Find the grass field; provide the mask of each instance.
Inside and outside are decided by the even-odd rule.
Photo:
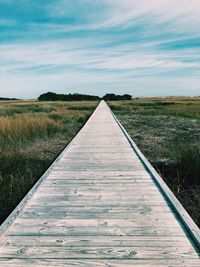
[[[0,204],[0,223],[4,220],[42,174],[86,121],[98,103],[96,102],[45,102],[23,101],[1,101],[0,104]]]
[[[200,97],[169,97],[165,98],[137,98],[130,101],[109,102],[109,104],[112,109],[125,128],[144,154],[161,175],[199,226],[200,226]]]
[[[47,168],[85,122],[97,105],[97,102],[51,102],[17,101],[0,101],[0,204],[0,223],[4,220]],[[200,97],[170,97],[168,98],[139,98],[128,101],[122,101],[110,102],[109,105],[130,134],[133,139],[152,164],[158,171],[200,227]]]

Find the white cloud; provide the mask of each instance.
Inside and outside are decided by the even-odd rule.
[[[113,9],[112,15],[110,19],[107,23],[111,26],[114,26],[122,24],[130,23],[139,18],[145,20],[149,18],[149,22],[157,22],[161,23],[162,22],[167,21],[171,22],[171,20],[176,19],[175,23],[183,22],[187,23],[190,22],[197,25],[195,26],[199,28],[200,18],[200,0],[182,0],[178,1],[170,0],[150,0],[146,1],[136,0],[108,0],[108,1],[112,7],[111,10]]]
[[[77,73],[98,71],[111,72],[115,72],[119,73],[121,71],[134,73],[135,76],[148,75],[155,73],[179,71],[187,70],[194,71],[200,68],[200,62],[196,56],[186,51],[182,52],[159,52],[142,45],[133,48],[133,45],[120,45],[114,48],[112,47],[103,47],[101,48],[89,47],[90,39],[88,39],[85,43],[81,44],[81,39],[79,43],[77,41],[69,43],[62,41],[39,43],[2,45],[0,47],[0,65],[1,75],[11,75],[17,73],[27,73],[25,72],[36,73],[39,75],[56,72],[59,73],[65,73],[72,72]]]
[[[0,91],[11,88],[17,88],[18,93],[22,87],[36,92],[38,87],[46,88],[72,86],[82,87],[86,86],[88,90],[93,86],[101,89],[107,84],[114,88],[118,88],[124,85],[130,86],[134,83],[141,88],[148,87],[148,83],[156,88],[160,87],[162,92],[162,80],[165,85],[178,88],[179,83],[184,88],[190,84],[196,89],[200,79],[196,79],[200,70],[200,48],[183,46],[180,50],[173,48],[173,43],[184,44],[185,39],[191,46],[190,39],[199,37],[200,15],[200,0],[148,0],[144,1],[138,0],[87,0],[67,1],[62,0],[46,5],[45,9],[51,20],[32,21],[28,23],[29,33],[44,37],[42,41],[39,37],[33,42],[23,39],[16,42],[0,44]],[[17,22],[11,19],[0,19],[0,25],[12,25]],[[169,44],[169,49],[163,46]],[[60,17],[61,23],[56,22]],[[23,93],[27,90],[23,89]]]

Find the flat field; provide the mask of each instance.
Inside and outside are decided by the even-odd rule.
[[[82,126],[94,110],[98,103],[96,102],[48,102],[26,101],[1,101],[0,104],[0,223],[5,219],[43,173]]]
[[[136,98],[130,101],[118,101],[109,103],[111,108],[143,153],[157,170],[198,225],[200,226],[200,97],[169,97],[163,98]]]

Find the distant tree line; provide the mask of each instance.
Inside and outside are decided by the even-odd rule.
[[[112,93],[111,94],[107,94],[103,96],[103,99],[106,101],[112,101],[127,100],[131,100],[132,98],[132,96],[128,94],[120,95],[116,95]]]
[[[39,96],[38,99],[40,101],[85,101],[83,100],[88,101],[100,100],[101,99],[97,96],[84,94],[77,94],[79,93],[71,94],[57,94],[52,92],[48,92]]]
[[[14,98],[8,98],[0,97],[0,101],[14,100],[18,100],[20,99]]]
[[[98,100],[96,101],[103,99],[107,101],[120,100],[129,100],[133,97],[130,95],[126,94],[122,95],[108,94],[104,95],[101,99],[99,96],[83,94],[77,94],[79,93],[71,94],[59,94],[51,92],[46,92],[48,93],[41,94],[38,98],[39,101],[93,101]]]

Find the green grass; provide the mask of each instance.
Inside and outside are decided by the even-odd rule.
[[[89,105],[81,106],[76,105],[72,105],[68,107],[68,110],[94,110],[95,105],[94,104],[92,105],[93,104]]]
[[[2,101],[0,104],[0,204],[0,223],[4,220],[29,190],[47,168],[86,121],[94,110],[98,103],[96,102],[57,102],[17,101]]]
[[[166,98],[139,98],[129,101],[109,102],[111,108],[127,130],[133,139],[148,159],[161,175],[200,227],[200,138],[200,97],[168,97]]]
[[[143,115],[157,115],[174,116],[186,118],[191,118],[200,119],[200,97],[168,97],[164,98],[136,98],[130,101],[126,101],[110,102],[110,106],[113,110],[114,111],[120,111],[126,114],[135,113]]]

